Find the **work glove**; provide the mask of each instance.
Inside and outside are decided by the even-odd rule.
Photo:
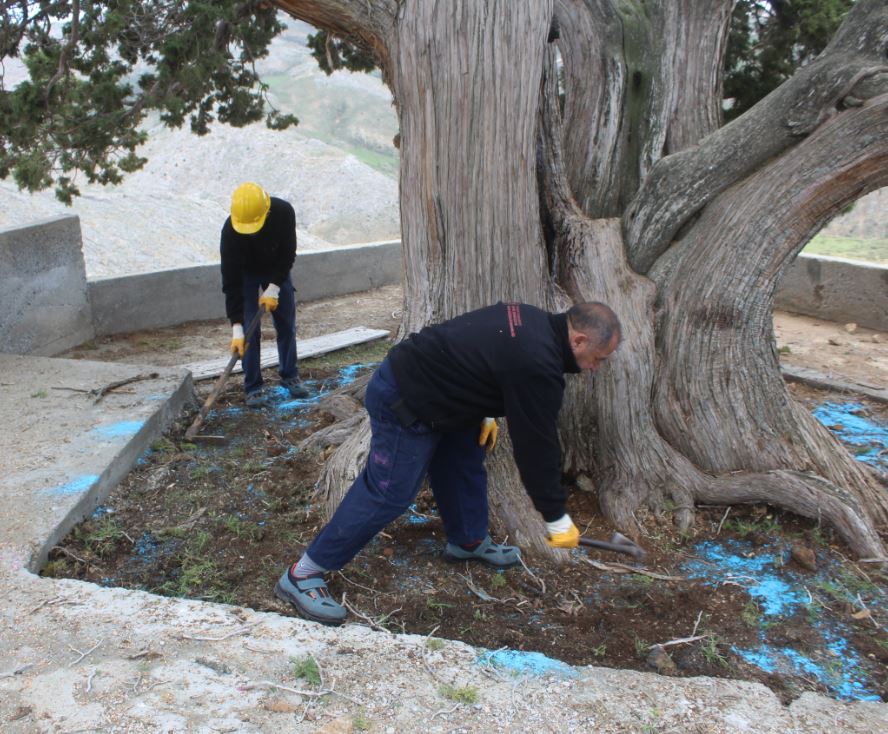
[[[579,531],[568,514],[565,514],[558,520],[546,523],[548,533],[548,537],[547,541],[550,547],[557,548],[564,548],[568,549],[575,548],[579,545],[579,539],[580,535]]]
[[[498,431],[498,426],[494,418],[487,417],[482,420],[479,441],[479,445],[486,447],[487,452],[492,451],[495,447],[497,441]]]
[[[280,288],[277,284],[270,283],[259,299],[259,303],[260,309],[263,305],[268,313],[272,312],[277,308]]]
[[[230,347],[230,351],[233,353],[237,352],[239,357],[243,358],[245,351],[245,338],[242,324],[236,323],[232,325],[232,338]]]

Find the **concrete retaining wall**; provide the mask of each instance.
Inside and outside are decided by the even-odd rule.
[[[842,323],[853,322],[865,327],[888,332],[888,267],[840,258],[821,256],[811,256],[802,254],[794,262],[780,284],[775,301],[776,307],[784,310]]]
[[[0,229],[0,333],[2,337],[1,350],[9,353],[51,356],[93,338],[92,315],[88,298],[79,219],[75,216],[64,216],[36,222],[26,226]]]
[[[4,336],[2,351],[25,354],[52,355],[97,336],[171,326],[190,321],[225,317],[219,264],[173,269],[143,274],[86,281],[78,217],[66,216],[16,228],[0,229],[0,331]],[[869,328],[888,331],[888,267],[837,258],[802,255],[791,266],[778,289],[775,306],[781,309],[841,323],[853,322]],[[293,273],[298,299],[303,302],[400,283],[402,270],[399,240],[298,253]]]
[[[219,264],[158,271],[144,274],[92,280],[89,284],[89,295],[93,310],[96,336],[101,336],[180,324],[189,321],[223,318],[225,313]],[[400,241],[392,241],[320,250],[298,252],[292,275],[297,292],[297,299],[302,302],[375,288],[399,282],[401,276]]]

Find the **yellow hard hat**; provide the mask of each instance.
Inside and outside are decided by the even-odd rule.
[[[270,197],[260,186],[251,182],[239,185],[232,195],[231,206],[231,223],[236,232],[243,234],[252,234],[257,232],[263,227],[271,205]]]

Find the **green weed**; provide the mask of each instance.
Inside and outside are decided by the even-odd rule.
[[[506,586],[507,585],[507,581],[504,574],[500,573],[495,573],[492,577],[490,583],[490,590],[496,590]]]
[[[717,664],[726,668],[730,668],[730,663],[727,657],[722,654],[719,648],[719,642],[718,638],[714,636],[710,636],[705,640],[701,646],[701,652],[705,660],[711,664]]]
[[[195,480],[204,479],[210,475],[212,471],[212,466],[204,464],[200,464],[189,471],[189,479]]]
[[[634,636],[634,643],[636,655],[639,657],[645,657],[649,650],[650,646],[641,638],[636,634]]]
[[[227,515],[224,520],[223,523],[227,531],[239,538],[244,537],[248,537],[253,540],[258,540],[261,534],[261,529],[255,522],[244,520],[236,515]]]
[[[450,608],[454,606],[454,604],[446,602],[438,601],[431,597],[427,597],[426,604],[427,608],[436,612],[437,613],[441,613],[444,609]]]
[[[605,642],[599,645],[592,647],[591,651],[594,657],[598,658],[606,656],[606,648],[607,646]]]
[[[629,580],[637,584],[644,585],[650,585],[655,581],[652,577],[642,574],[632,574],[629,578]]]
[[[292,670],[293,676],[298,679],[303,679],[314,685],[320,685],[321,681],[320,670],[316,661],[313,657],[309,656],[301,658],[291,658]]]
[[[436,638],[429,638],[426,642],[426,646],[429,650],[434,651],[440,651],[445,647],[445,643],[441,640]]]
[[[45,389],[41,389],[29,395],[32,398],[44,398],[48,397],[48,393]]]
[[[444,684],[439,687],[438,692],[444,697],[457,703],[470,704],[476,704],[479,698],[479,692],[477,688],[469,686],[463,687],[458,687],[448,684]]]
[[[778,352],[781,354],[791,354],[791,349],[788,345],[784,345],[780,347],[779,346]]]
[[[151,450],[158,453],[170,453],[175,452],[176,448],[174,443],[168,437],[162,437],[155,440],[151,443]]]
[[[68,562],[63,558],[51,560],[45,565],[41,575],[48,577],[63,578],[70,575]]]
[[[372,721],[363,714],[362,713],[355,716],[352,720],[352,728],[356,731],[368,731],[372,725]]]
[[[753,601],[748,601],[744,606],[741,612],[741,619],[743,623],[750,627],[758,627],[760,620],[760,610],[757,604]]]
[[[94,530],[90,531],[85,535],[84,540],[85,545],[98,555],[102,557],[113,551],[119,541],[125,537],[125,533],[117,521],[110,517],[106,517],[99,521]]]

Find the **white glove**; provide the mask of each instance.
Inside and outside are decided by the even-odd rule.
[[[550,522],[546,522],[546,526],[549,537],[547,541],[550,546],[556,548],[576,548],[579,543],[579,532],[569,515],[565,514],[560,519]]]
[[[232,337],[230,349],[231,352],[237,352],[240,357],[244,357],[245,347],[245,337],[243,328],[241,323],[236,323],[232,325]]]
[[[271,282],[265,290],[259,300],[260,309],[263,305],[268,313],[272,312],[277,308],[280,290],[279,286]]]

